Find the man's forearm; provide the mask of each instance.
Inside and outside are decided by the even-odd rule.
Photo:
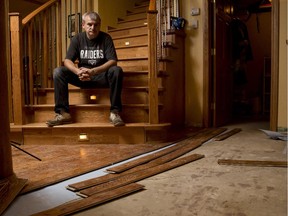
[[[92,74],[94,75],[99,74],[106,71],[111,67],[117,65],[117,61],[113,60],[110,60],[108,61],[104,64],[97,67],[90,69],[92,70]]]
[[[66,59],[64,61],[64,66],[66,67],[71,71],[76,74],[78,73],[79,69],[75,66],[74,62],[70,61],[72,60]]]

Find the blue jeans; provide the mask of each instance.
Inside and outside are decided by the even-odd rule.
[[[122,106],[121,97],[123,76],[123,72],[121,67],[117,66],[113,66],[106,71],[100,74],[93,76],[90,81],[83,81],[79,80],[78,76],[63,66],[54,69],[53,75],[54,83],[54,87],[55,113],[59,113],[62,111],[69,112],[69,98],[68,83],[69,83],[78,87],[87,89],[88,88],[110,88],[110,101],[111,105],[110,110],[116,110],[120,112],[122,111]]]

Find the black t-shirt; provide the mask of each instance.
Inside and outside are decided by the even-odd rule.
[[[90,40],[87,37],[85,32],[82,32],[73,37],[72,39],[65,58],[70,60],[74,62],[78,59],[79,62],[78,67],[92,68],[103,64],[109,60],[117,60],[117,56],[113,42],[112,38],[109,34],[100,31],[98,36],[94,39]]]

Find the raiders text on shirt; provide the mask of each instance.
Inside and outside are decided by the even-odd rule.
[[[80,53],[80,59],[100,59],[104,58],[103,51],[104,50],[81,50]]]

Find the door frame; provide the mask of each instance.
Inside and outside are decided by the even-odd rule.
[[[203,123],[204,127],[211,127],[215,126],[215,124],[212,110],[214,105],[213,104],[212,89],[213,77],[211,72],[212,70],[212,66],[211,64],[213,56],[212,55],[211,38],[213,27],[211,21],[212,16],[210,8],[212,3],[216,4],[215,1],[205,0],[203,4],[203,43],[203,107]],[[271,74],[271,91],[270,114],[270,129],[276,131],[278,122],[278,95],[279,79],[278,81],[279,73],[279,0],[272,0],[271,23]]]

